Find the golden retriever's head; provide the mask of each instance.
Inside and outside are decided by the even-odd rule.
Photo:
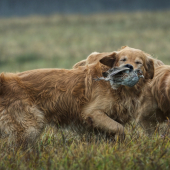
[[[143,72],[145,79],[152,79],[154,76],[154,62],[152,58],[148,56],[147,55],[147,54],[140,50],[128,47],[123,47],[120,51],[116,51],[111,53],[112,54],[107,55],[100,59],[100,63],[101,63],[111,68],[117,66],[115,67],[126,65],[128,64],[129,66],[130,67],[134,69],[141,69]]]

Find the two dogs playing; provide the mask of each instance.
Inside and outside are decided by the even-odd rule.
[[[43,69],[33,70],[15,74],[11,73],[1,73],[0,78],[0,137],[9,137],[10,139],[15,141],[16,145],[20,145],[21,143],[25,146],[29,143],[33,143],[43,130],[47,124],[54,124],[57,126],[63,126],[73,124],[76,126],[80,126],[90,131],[94,129],[104,132],[110,135],[118,135],[123,140],[125,130],[123,126],[134,118],[138,121],[142,121],[143,125],[149,127],[150,123],[147,117],[154,112],[154,114],[166,115],[168,112],[162,104],[164,103],[162,98],[162,103],[158,103],[157,99],[160,94],[155,94],[153,85],[158,85],[160,89],[159,83],[155,83],[160,75],[156,67],[163,64],[159,61],[154,59],[147,54],[140,50],[127,47],[123,47],[121,50],[110,53],[92,53],[87,59],[75,64],[72,70],[60,69]],[[134,70],[138,69],[142,70],[144,76],[134,87],[120,86],[116,90],[111,87],[108,81],[95,81],[94,78],[103,76],[102,73],[114,67],[122,66],[127,64],[132,65]],[[151,109],[148,104],[148,100],[154,103],[154,107],[151,112],[147,112],[147,109]],[[163,83],[167,88],[164,92],[168,94],[168,83],[166,79]],[[155,67],[156,69],[156,78],[154,77]],[[168,73],[165,74],[167,79]],[[161,120],[166,119],[161,117]],[[166,102],[170,99],[168,98]]]

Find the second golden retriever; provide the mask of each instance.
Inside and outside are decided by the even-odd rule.
[[[153,79],[147,87],[144,93],[142,102],[141,103],[141,107],[137,110],[136,115],[136,121],[141,124],[148,133],[151,134],[156,130],[156,127],[157,123],[161,123],[166,121],[166,120],[170,119],[170,66],[164,65],[161,66],[156,68],[155,71],[155,75]]]

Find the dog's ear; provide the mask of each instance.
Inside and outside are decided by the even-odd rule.
[[[112,68],[115,62],[117,57],[116,58],[117,53],[115,52],[114,52],[112,53],[111,54],[106,56],[101,59],[100,58],[100,63],[101,63],[111,68],[111,66]]]
[[[155,70],[154,65],[154,60],[150,58],[146,61],[145,67],[146,73],[145,78],[148,79],[153,79]]]
[[[145,53],[145,54],[149,59],[153,59],[155,68],[160,67],[158,66],[166,65],[160,60],[156,59],[151,56],[150,55],[150,54]]]

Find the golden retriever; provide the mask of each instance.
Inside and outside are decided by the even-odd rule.
[[[165,87],[165,81],[167,73],[170,68],[167,66],[163,66],[165,64],[161,61],[157,59],[152,58],[149,54],[145,53],[146,54],[148,58],[152,59],[154,63],[154,67],[156,68],[156,75],[155,75],[153,80],[148,81],[148,83],[143,90],[142,94],[138,99],[138,103],[139,101],[140,105],[133,115],[133,117],[137,123],[140,123],[145,130],[150,134],[154,132],[156,125],[158,122],[160,123],[166,120],[169,116],[167,110],[168,103],[170,103],[170,99],[167,99],[167,97],[164,97],[170,95],[166,92],[165,94],[165,89],[164,88],[168,88],[170,87]],[[77,68],[80,66],[87,65],[98,62],[103,56],[111,54],[107,52],[103,53],[93,52],[86,59],[79,62],[74,65],[73,68]],[[129,47],[128,46],[124,46],[116,53],[120,53],[121,50],[125,49],[129,49]],[[160,90],[162,87],[164,91]],[[163,79],[165,80],[163,82],[162,78]],[[166,107],[163,105],[167,105]],[[162,67],[158,67],[160,66],[162,66]]]
[[[127,47],[117,52],[108,53],[108,55],[103,55],[100,60],[86,66],[82,66],[75,69],[68,70],[64,69],[38,69],[15,74],[11,73],[0,73],[0,137],[8,137],[15,140],[17,145],[31,143],[39,136],[45,126],[52,123],[58,126],[73,124],[90,129],[95,129],[106,132],[110,134],[117,134],[123,137],[124,135],[124,129],[123,125],[131,120],[132,117],[139,105],[139,99],[145,86],[149,79],[152,79],[154,75],[154,65],[153,58],[148,57],[143,51]],[[120,86],[117,90],[111,89],[109,82],[101,81],[95,81],[94,78],[102,76],[102,72],[109,68],[126,64],[131,64],[134,69],[140,68],[143,72],[145,78],[140,80],[134,87]]]
[[[148,133],[151,134],[156,130],[156,126],[158,122],[159,123],[166,122],[164,121],[170,119],[170,66],[164,65],[163,65],[159,67],[156,67],[155,71],[155,75],[153,79],[147,87],[142,101],[141,108],[138,109],[136,113],[137,121],[137,122],[141,124]]]

